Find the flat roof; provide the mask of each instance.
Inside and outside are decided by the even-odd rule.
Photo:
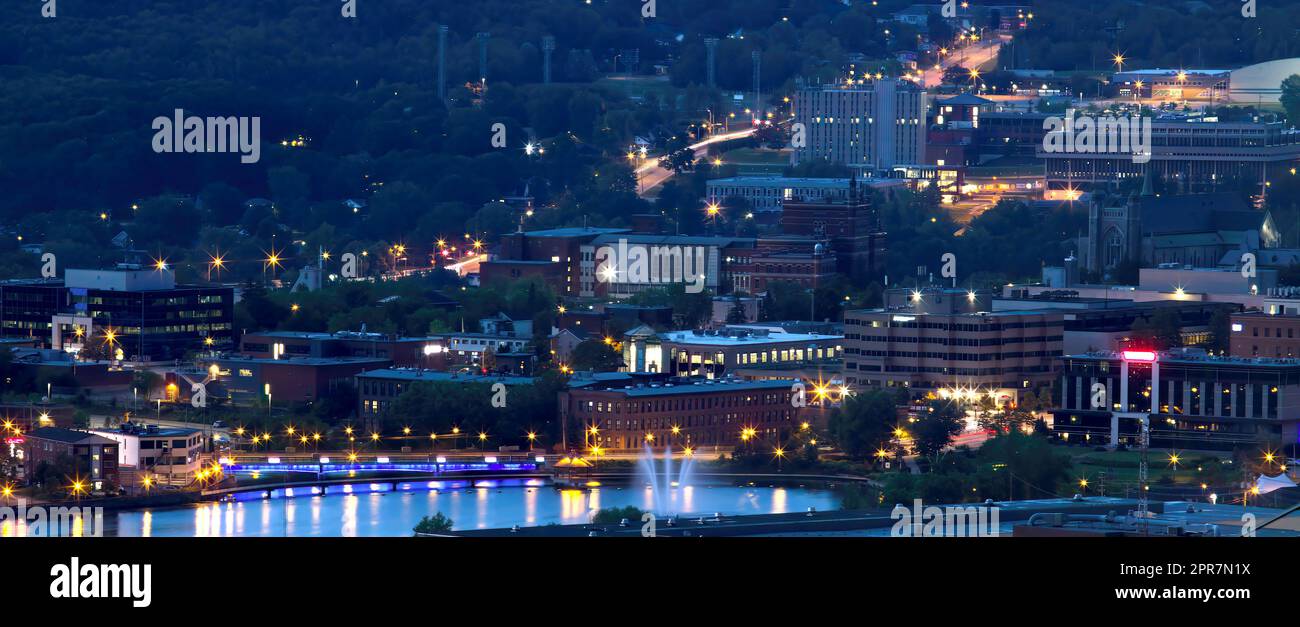
[[[489,383],[500,382],[509,385],[528,385],[534,382],[536,378],[510,375],[461,373],[456,373],[410,368],[389,368],[368,371],[358,374],[357,377],[411,381],[478,383]]]
[[[108,429],[93,429],[92,431],[97,434],[107,434],[125,436],[144,437],[148,438],[153,437],[180,437],[203,433],[203,429],[195,428],[177,427],[159,426],[156,431],[148,431],[145,429],[148,425],[141,423],[134,423],[138,429],[129,432],[125,431],[120,428]]]
[[[631,229],[621,228],[593,227],[563,227],[559,228],[523,232],[524,235],[530,237],[571,237],[589,235],[596,235],[614,233],[622,233],[631,232]]]
[[[1159,364],[1184,364],[1210,366],[1234,366],[1259,367],[1279,369],[1284,368],[1300,368],[1300,359],[1293,358],[1246,357],[1224,356],[1214,356],[1206,354],[1195,354],[1160,352],[1158,356]],[[1115,351],[1095,351],[1081,354],[1063,355],[1061,359],[1089,360],[1102,361],[1124,361],[1123,353]]]
[[[748,381],[744,380],[720,379],[681,383],[645,384],[636,386],[613,387],[591,391],[609,392],[629,396],[652,396],[694,394],[714,392],[772,390],[778,389],[788,391],[792,389],[794,384],[800,382],[796,379],[775,379]]]
[[[393,360],[387,358],[357,357],[302,357],[288,356],[277,359],[265,357],[251,357],[240,355],[219,356],[211,361],[218,363],[280,364],[285,365],[316,366],[343,365],[377,363],[389,363]]]
[[[777,176],[739,176],[722,178],[712,179],[706,182],[710,184],[755,185],[773,185],[819,187],[848,187],[852,179],[846,178],[787,177]],[[874,178],[859,178],[857,183],[867,185],[880,184],[907,183],[901,179]]]
[[[770,332],[766,335],[759,335],[751,334],[741,337],[730,335],[696,335],[691,331],[672,331],[656,334],[661,341],[683,344],[718,346],[738,346],[771,343],[811,342],[822,342],[844,340],[844,335],[832,335],[809,333]]]

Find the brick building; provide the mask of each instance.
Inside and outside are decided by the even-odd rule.
[[[74,481],[84,481],[86,491],[103,490],[108,484],[117,485],[120,480],[118,461],[118,442],[89,432],[55,427],[41,427],[23,436],[23,472],[29,481],[40,463],[57,464],[60,456],[69,455],[75,460],[74,476],[67,478],[69,486]]]
[[[1300,355],[1300,315],[1272,315],[1260,312],[1234,313],[1230,319],[1230,329],[1229,354],[1236,357],[1252,357],[1295,358]]]
[[[636,450],[648,443],[657,448],[670,447],[679,454],[686,446],[704,454],[703,447],[731,448],[747,444],[764,447],[768,450],[785,442],[789,435],[800,428],[804,416],[792,401],[796,380],[741,381],[736,379],[710,380],[673,379],[663,383],[633,384],[618,380],[568,389],[560,393],[560,416],[565,433],[582,433],[582,441],[567,441],[567,448],[589,450],[596,445],[608,450]],[[755,435],[746,443],[740,438],[745,429],[753,429]]]

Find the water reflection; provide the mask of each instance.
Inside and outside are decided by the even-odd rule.
[[[446,487],[442,489],[363,492],[371,486],[360,484],[356,490],[340,489],[329,496],[304,496],[293,499],[278,498],[202,504],[188,508],[106,512],[107,533],[125,536],[409,536],[420,517],[440,512],[452,519],[457,529],[491,528],[584,523],[600,508],[634,506],[645,509],[653,505],[653,496],[640,486],[609,486],[585,489],[558,489],[550,485],[509,487]],[[819,489],[691,485],[673,488],[665,501],[673,514],[744,514],[836,509],[840,502],[833,492]]]

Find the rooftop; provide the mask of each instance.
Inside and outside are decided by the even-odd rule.
[[[462,373],[457,373],[437,371],[414,368],[389,368],[368,371],[358,374],[358,378],[382,379],[412,381],[475,383],[493,383],[498,382],[510,385],[530,385],[535,382],[535,378],[509,375]]]
[[[117,428],[107,429],[94,429],[93,432],[97,434],[126,435],[140,437],[186,437],[197,434],[202,434],[202,430],[198,428],[178,427],[169,427],[136,423],[128,423]]]
[[[1295,368],[1300,370],[1300,358],[1237,357],[1233,356],[1217,356],[1208,354],[1201,349],[1186,348],[1174,351],[1159,351],[1155,360],[1162,364],[1184,364],[1188,365],[1257,367],[1275,369]],[[1119,351],[1093,351],[1085,353],[1063,356],[1062,359],[1109,361],[1125,361],[1124,353]]]
[[[90,432],[54,427],[43,427],[34,430],[27,434],[28,438],[33,438],[73,444],[114,444],[116,442]]]
[[[528,231],[523,234],[529,237],[572,237],[618,233],[629,233],[630,229],[620,228],[578,227],[563,227],[559,228],[532,231]]]
[[[719,379],[717,380],[695,380],[685,383],[677,382],[642,384],[619,387],[609,387],[598,391],[602,391],[637,397],[707,393],[716,392],[775,390],[790,391],[798,381],[794,379],[778,379],[749,381],[737,379]]]
[[[712,346],[736,346],[769,343],[795,343],[828,342],[843,340],[845,336],[813,333],[796,333],[758,328],[727,328],[717,331],[703,331],[699,330],[685,331],[671,331],[657,334],[661,340],[680,344]]]
[[[738,176],[708,180],[708,184],[747,185],[770,185],[811,187],[846,188],[850,185],[850,178],[822,178],[800,177],[766,176]],[[900,179],[866,178],[859,178],[858,183],[865,185],[883,185],[904,184],[907,182]]]
[[[266,357],[251,357],[240,355],[219,356],[213,360],[219,363],[272,364],[306,366],[322,366],[368,364],[382,364],[391,363],[392,359],[384,358],[358,357],[303,357],[283,356],[278,359]]]

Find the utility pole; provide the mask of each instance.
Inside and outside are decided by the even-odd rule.
[[[552,36],[544,36],[542,42],[542,47],[544,59],[543,74],[543,84],[548,85],[552,83],[552,57],[553,53],[556,48],[556,39]]]
[[[486,92],[487,70],[487,46],[490,34],[486,32],[480,32],[475,36],[478,42],[479,62],[479,73],[480,85],[483,91]]]
[[[437,74],[437,92],[440,101],[446,102],[446,41],[449,28],[443,24],[438,27],[438,51]]]
[[[704,41],[706,49],[706,74],[707,78],[706,83],[708,87],[712,88],[716,87],[716,50],[719,40],[716,38],[706,38]]]

